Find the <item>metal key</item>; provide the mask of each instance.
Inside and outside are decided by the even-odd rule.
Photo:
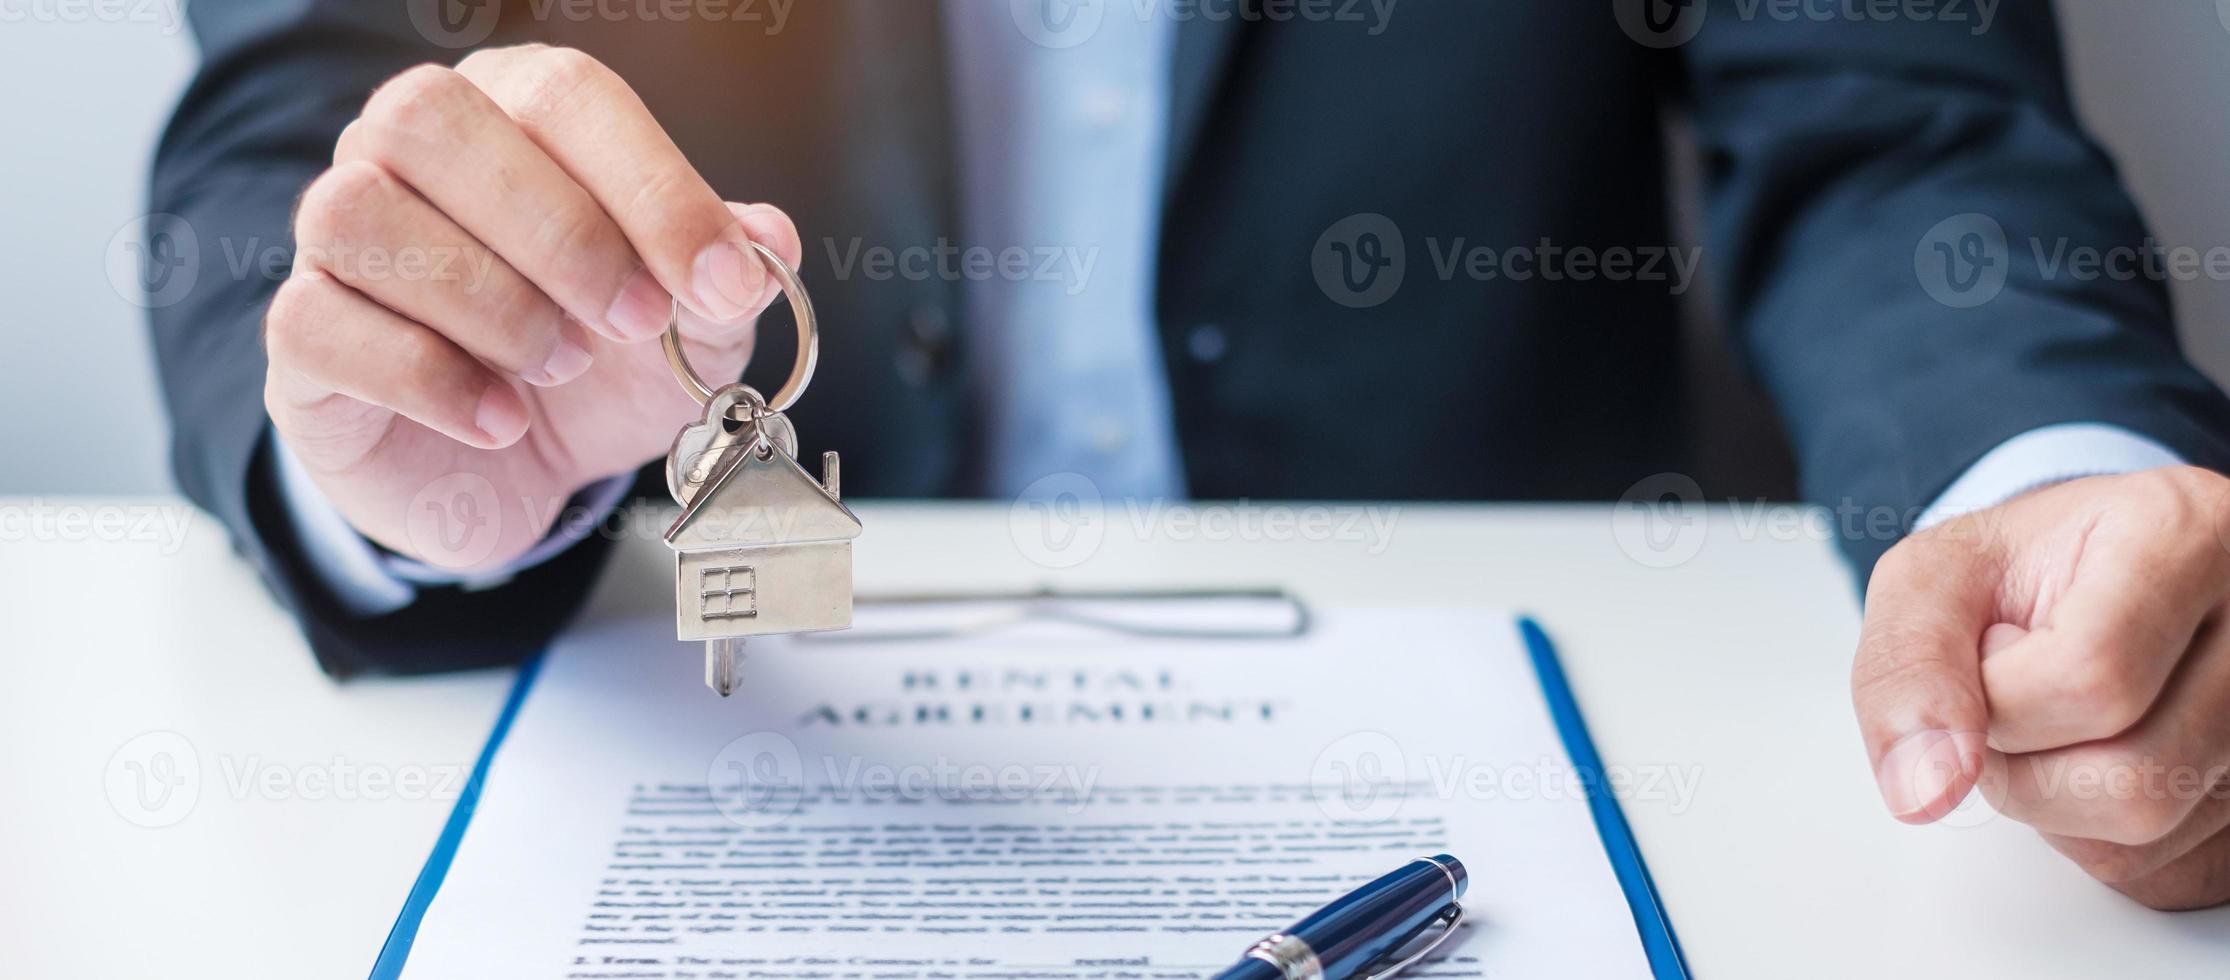
[[[664,537],[676,554],[677,637],[705,641],[706,684],[725,698],[738,686],[745,638],[752,635],[842,629],[850,626],[852,603],[851,540],[861,532],[860,522],[842,502],[837,453],[824,453],[822,477],[817,481],[797,464],[798,437],[785,413],[811,378],[818,347],[812,307],[796,277],[771,251],[752,243],[789,296],[799,329],[798,358],[790,378],[771,401],[749,386],[733,384],[712,391],[698,378],[683,356],[677,324],[671,323],[664,339],[668,362],[683,387],[706,409],[702,419],[677,433],[665,469],[670,492],[683,509]]]
[[[763,417],[733,440],[716,439],[707,449],[709,475],[692,488],[683,456],[673,457],[673,470],[683,473],[684,507],[665,539],[676,550],[677,633],[681,638],[706,640],[706,684],[725,697],[736,687],[744,637],[759,634],[839,629],[849,626],[852,606],[850,540],[860,532],[859,522],[841,502],[838,454],[824,454],[824,478],[818,482],[801,469],[777,439],[763,434],[775,429]]]

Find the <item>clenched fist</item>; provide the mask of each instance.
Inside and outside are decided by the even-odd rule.
[[[700,177],[624,80],[588,56],[573,50],[533,46],[476,52],[454,68],[414,67],[380,87],[336,142],[333,166],[306,189],[295,218],[296,263],[268,310],[266,404],[279,437],[348,520],[366,536],[400,553],[458,569],[499,566],[545,536],[564,499],[599,478],[632,470],[665,452],[677,428],[700,413],[669,372],[658,342],[678,298],[686,353],[708,380],[738,376],[752,346],[754,320],[779,290],[747,243],[755,239],[795,265],[802,249],[791,220],[771,206],[728,204]],[[413,498],[453,474],[471,474],[494,488],[493,545],[454,555],[408,529]]]
[[[2203,469],[2179,468],[2071,481],[1915,535],[1885,555],[1872,578],[1854,674],[1855,705],[1884,799],[1898,818],[1923,823],[1943,817],[1976,785],[2001,813],[2030,825],[2093,876],[2155,908],[2193,908],[2230,902],[2230,615],[2229,480]]]

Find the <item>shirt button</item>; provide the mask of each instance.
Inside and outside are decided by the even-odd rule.
[[[897,355],[897,367],[901,378],[910,384],[920,386],[943,372],[951,360],[953,341],[949,318],[942,307],[931,303],[924,303],[914,308],[906,317],[901,325]]]
[[[1107,87],[1099,87],[1091,90],[1082,97],[1083,119],[1094,128],[1111,129],[1123,123],[1128,113],[1128,98],[1119,90]]]
[[[1110,417],[1102,417],[1093,426],[1090,435],[1090,442],[1093,449],[1103,455],[1112,455],[1123,448],[1128,439],[1128,429],[1117,419]]]
[[[1204,323],[1194,326],[1187,336],[1187,348],[1194,361],[1205,364],[1214,363],[1222,359],[1228,348],[1228,341],[1225,332],[1218,324]]]

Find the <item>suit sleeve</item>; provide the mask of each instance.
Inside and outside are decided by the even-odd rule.
[[[152,174],[151,223],[193,257],[191,288],[150,296],[152,335],[172,431],[173,468],[185,494],[224,523],[237,546],[299,621],[322,667],[338,677],[365,672],[413,673],[511,663],[538,650],[581,603],[609,543],[600,534],[494,588],[426,588],[404,609],[375,616],[351,615],[307,562],[279,501],[270,427],[261,399],[266,362],[259,336],[265,307],[291,265],[291,210],[301,190],[328,165],[336,137],[377,84],[417,62],[457,60],[467,39],[505,40],[468,17],[429,21],[442,10],[465,15],[484,8],[418,2],[353,3],[346,0],[198,0],[187,8],[203,62],[160,142]]]
[[[2150,437],[2194,463],[2222,470],[2230,460],[2230,403],[2179,351],[2161,277],[2139,261],[2150,239],[2108,156],[2080,130],[2066,90],[2051,3],[2008,0],[1998,4],[1937,4],[1929,17],[1774,17],[1772,4],[1716,2],[1694,8],[1694,36],[1676,48],[1692,107],[1706,185],[1707,242],[1724,306],[1748,363],[1778,403],[1795,444],[1805,496],[1829,509],[1861,581],[1937,495],[1991,449],[2025,432],[2058,423],[2104,423]],[[2086,271],[2073,256],[2120,254],[2119,272]],[[1815,5],[1815,9],[1865,12],[1866,5]]]

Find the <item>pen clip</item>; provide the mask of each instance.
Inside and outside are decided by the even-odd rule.
[[[1432,940],[1408,955],[1389,965],[1363,975],[1356,980],[1383,980],[1415,963],[1434,950],[1448,939],[1464,918],[1464,910],[1460,903],[1450,903],[1417,931],[1421,932],[1435,922],[1442,923],[1442,928]]]

